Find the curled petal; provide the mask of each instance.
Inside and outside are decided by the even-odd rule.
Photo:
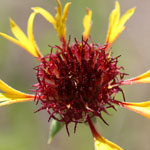
[[[116,1],[115,8],[110,15],[109,20],[109,24],[108,31],[106,39],[106,42],[104,42],[108,45],[106,49],[107,50],[117,38],[125,28],[125,24],[134,13],[135,9],[136,8],[132,8],[129,10],[120,18],[120,6],[118,1]]]
[[[51,14],[49,12],[42,8],[38,7],[33,7],[32,9],[35,13],[39,13],[40,14],[49,22],[54,25],[55,25],[55,20]]]
[[[143,83],[150,83],[150,70],[134,78],[129,79],[122,82],[121,84],[125,85],[130,84]]]
[[[0,90],[4,93],[0,93],[0,106],[2,106],[14,103],[29,101],[33,101],[34,99],[34,95],[27,94],[19,91],[11,87],[1,80],[0,81]]]
[[[66,23],[68,12],[69,7],[71,3],[70,2],[65,5],[63,12],[62,13],[62,8],[61,4],[59,0],[57,0],[58,6],[56,9],[56,13],[55,18],[47,11],[45,9],[38,7],[31,8],[35,11],[34,12],[41,14],[48,22],[52,24],[57,32],[60,39],[61,40],[65,40],[66,38]]]
[[[32,53],[36,53],[33,55],[36,55],[38,57],[42,57],[42,54],[41,54],[37,45],[34,39],[33,30],[33,24],[36,13],[31,13],[31,14],[28,20],[28,27],[27,28],[28,38],[31,44],[32,42],[32,46],[35,48],[32,49]]]
[[[95,150],[124,150],[122,148],[111,142],[100,135],[96,130],[91,120],[89,119],[88,118],[88,122],[92,133],[94,138],[95,148]]]
[[[145,101],[147,102],[135,103],[129,103],[125,102],[121,103],[122,107],[126,108],[127,109],[131,110],[149,119],[150,119],[150,101]]]
[[[86,40],[89,36],[92,23],[92,19],[91,21],[92,17],[92,11],[91,10],[87,8],[87,14],[84,16],[83,21],[84,30],[83,35],[84,40]]]

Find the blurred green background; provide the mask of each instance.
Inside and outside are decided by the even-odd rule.
[[[37,113],[33,112],[40,107],[31,102],[16,104],[0,108],[0,150],[94,150],[93,141],[89,128],[85,124],[78,125],[76,134],[73,133],[73,125],[69,126],[71,134],[69,138],[64,128],[58,135],[57,135],[51,145],[47,145],[49,130],[48,114],[44,111]],[[119,38],[112,47],[113,49],[114,56],[121,55],[120,64],[124,66],[126,70],[125,71],[130,74],[129,77],[133,77],[146,71],[150,68],[150,59],[149,61],[150,53],[150,21],[149,17],[150,11],[149,7],[150,5],[150,0],[144,0],[144,2],[137,0],[132,1],[128,0],[119,0],[123,12],[134,6],[138,7],[135,14],[127,24],[127,29]],[[127,110],[120,108],[119,107],[117,112],[112,111],[112,116],[106,116],[106,120],[111,125],[107,126],[98,118],[97,128],[103,136],[116,143],[126,150],[150,150],[150,121],[141,116]],[[35,71],[32,68],[37,65],[36,60],[29,54],[21,48],[0,37],[0,78],[7,83],[17,89],[26,92],[30,89],[32,89],[32,84],[36,83]],[[67,35],[71,35],[72,38],[76,37],[80,40],[83,31],[82,22],[83,17],[85,14],[85,9],[88,7],[92,9],[93,13],[93,23],[91,33],[91,35],[94,41],[103,44],[106,36],[109,14],[114,7],[114,0],[69,0],[73,3],[70,8],[67,24]],[[31,12],[31,7],[38,6],[42,7],[48,10],[53,14],[55,14],[56,0],[7,0],[1,1],[0,8],[0,31],[12,35],[9,25],[9,20],[10,16],[26,33],[26,28],[28,17]],[[52,26],[40,16],[36,16],[34,27],[35,38],[41,50],[45,54],[49,53],[49,49],[48,45],[60,44],[56,33]],[[129,101],[138,102],[150,100],[150,85],[144,84],[146,85],[139,85],[125,86],[124,89],[126,96],[126,100]],[[61,0],[63,5],[68,1]]]

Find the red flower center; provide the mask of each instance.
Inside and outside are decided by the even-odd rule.
[[[75,38],[75,43],[71,44],[68,41],[68,44],[63,43],[63,46],[53,46],[52,49],[57,51],[53,55],[52,51],[46,56],[41,59],[41,64],[35,68],[37,71],[37,77],[38,83],[35,85],[36,89],[36,101],[42,103],[42,107],[37,111],[41,110],[46,109],[50,115],[49,119],[53,118],[66,123],[66,125],[72,122],[78,123],[87,121],[88,114],[90,117],[97,116],[99,117],[106,123],[101,114],[103,112],[107,113],[107,108],[111,108],[115,109],[111,102],[115,99],[116,93],[123,91],[119,86],[125,74],[119,71],[124,67],[118,67],[117,64],[119,56],[114,58],[110,56],[108,52],[105,52],[105,47],[98,44],[94,44],[93,42],[89,43],[83,40],[78,42]]]

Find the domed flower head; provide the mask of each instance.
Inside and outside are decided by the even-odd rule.
[[[66,32],[66,23],[69,7],[71,3],[67,3],[63,10],[59,0],[57,0],[58,6],[56,9],[56,14],[54,18],[49,12],[42,8],[38,7],[31,8],[33,11],[29,17],[27,29],[27,37],[24,33],[14,21],[10,19],[11,30],[15,37],[15,38],[1,32],[0,35],[23,48],[36,58],[39,62],[38,66],[34,67],[37,79],[37,83],[33,85],[34,89],[34,94],[27,94],[16,90],[9,86],[0,79],[0,90],[4,91],[0,95],[0,106],[6,105],[19,102],[30,101],[35,101],[39,106],[38,112],[45,109],[49,114],[49,120],[54,119],[51,126],[50,141],[53,137],[60,129],[64,124],[69,135],[68,125],[73,122],[75,125],[75,130],[78,123],[88,123],[93,135],[95,144],[95,150],[121,150],[121,148],[103,137],[97,132],[92,122],[92,118],[96,117],[101,119],[107,125],[106,119],[102,117],[102,112],[108,114],[108,109],[112,109],[116,110],[115,105],[134,111],[150,119],[150,102],[148,101],[141,103],[137,103],[125,102],[125,97],[122,88],[123,85],[142,83],[150,83],[150,71],[131,79],[125,80],[123,76],[127,75],[124,71],[124,67],[118,65],[120,55],[118,56],[113,56],[111,52],[112,50],[111,46],[117,38],[125,29],[125,24],[134,13],[135,8],[132,8],[120,17],[120,6],[117,0],[114,9],[110,14],[108,31],[105,43],[103,44],[95,43],[90,36],[90,31],[92,23],[92,11],[88,9],[83,21],[84,30],[80,40],[75,37],[73,43],[70,42],[72,37],[70,35],[67,39]],[[33,25],[34,19],[37,14],[41,15],[51,24],[52,24],[56,31],[60,40],[60,45],[53,45],[50,43],[50,52],[45,56],[42,55],[34,39],[33,32]],[[116,98],[117,93],[121,93],[124,100],[123,102]]]

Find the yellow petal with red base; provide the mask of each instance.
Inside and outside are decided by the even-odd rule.
[[[6,34],[0,32],[0,36],[1,36],[23,48],[26,50],[35,57],[42,57],[42,56],[35,43],[33,35],[33,21],[35,16],[35,12],[34,14],[33,12],[29,18],[28,25],[28,34],[29,38],[28,38],[17,24],[11,19],[10,20],[10,24],[11,30],[13,34],[16,37],[14,38]]]
[[[111,142],[103,137],[99,135],[96,135],[98,136],[94,137],[95,146],[95,150],[124,150],[122,148]]]
[[[149,119],[150,119],[150,101],[145,101],[147,102],[135,103],[129,103],[125,102],[121,103],[122,107],[126,108],[127,109],[131,110]]]
[[[96,130],[90,118],[88,118],[88,123],[89,125],[94,138],[95,148],[95,150],[124,150],[122,148],[106,139],[99,134]]]
[[[0,81],[0,90],[4,93],[0,93],[0,106],[2,106],[14,103],[29,101],[33,101],[34,99],[34,95],[27,94],[19,91],[11,87],[1,80]]]
[[[62,8],[61,4],[59,0],[57,0],[58,6],[56,9],[56,13],[55,18],[47,11],[45,9],[38,7],[31,8],[33,9],[35,13],[38,13],[42,15],[48,22],[52,24],[57,32],[60,39],[61,40],[65,40],[66,38],[66,23],[68,12],[69,7],[71,3],[70,2],[66,3],[65,7],[64,8],[63,12],[62,13]]]
[[[87,8],[87,14],[84,16],[83,21],[83,26],[84,28],[83,37],[85,41],[89,36],[92,23],[92,11],[91,10]]]
[[[150,83],[150,70],[134,78],[129,79],[122,82],[121,84],[125,85],[130,84],[143,83]]]
[[[117,38],[125,28],[125,24],[134,13],[135,9],[136,8],[132,8],[129,10],[120,18],[120,6],[118,1],[116,1],[115,8],[110,15],[109,20],[109,24],[108,31],[106,39],[106,42],[104,42],[108,45],[107,46],[106,50],[108,50],[108,49]]]

